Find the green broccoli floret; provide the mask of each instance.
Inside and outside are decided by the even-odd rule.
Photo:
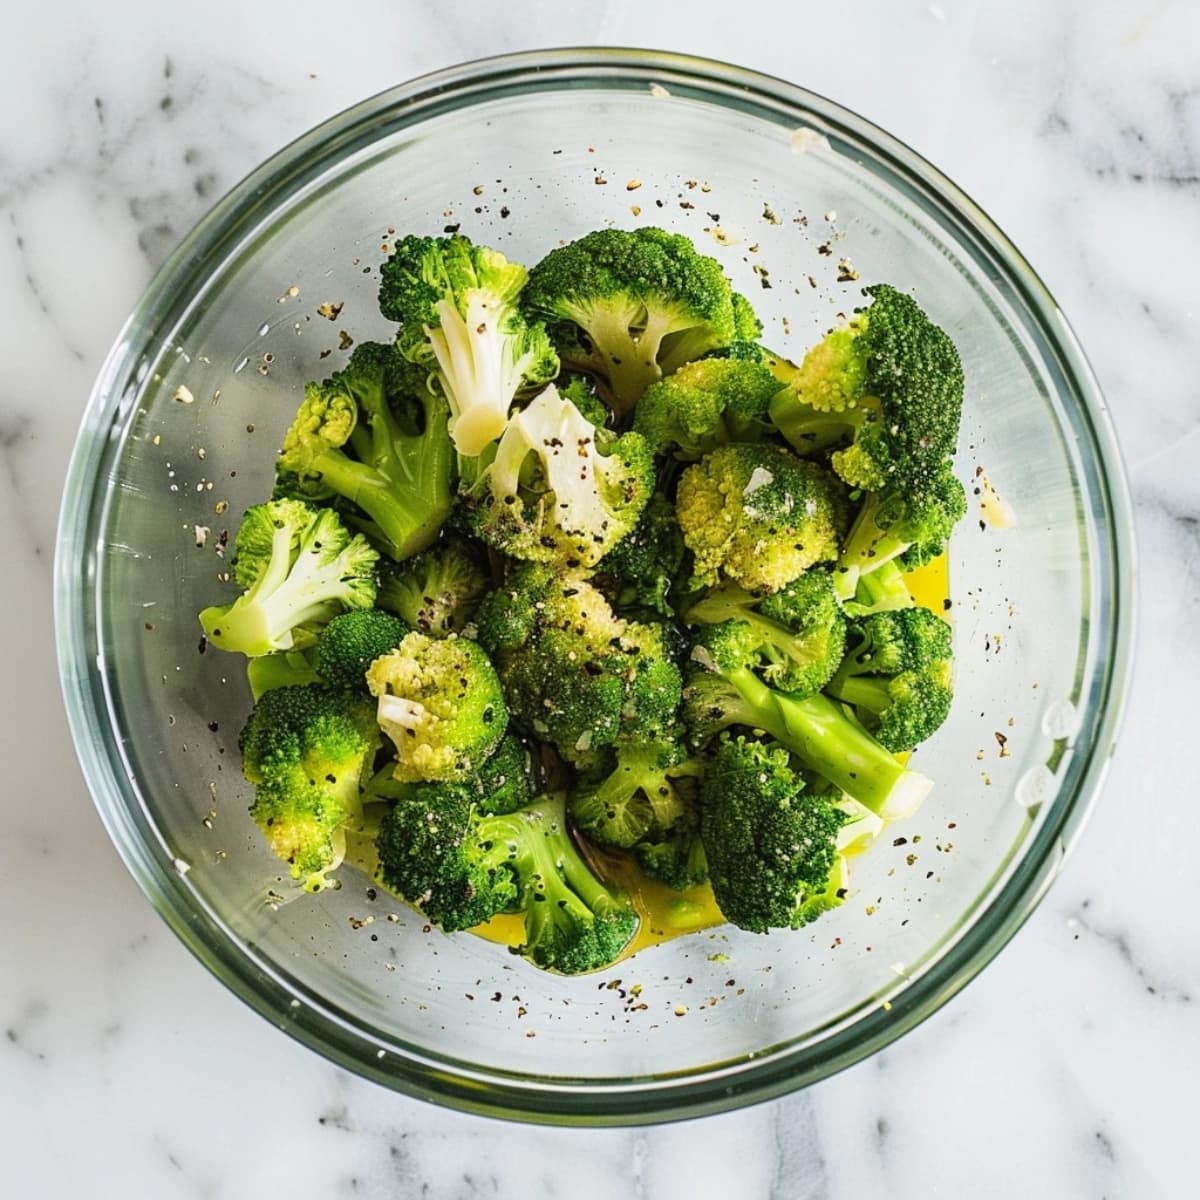
[[[374,660],[393,651],[410,631],[409,624],[390,613],[374,607],[341,614],[330,621],[321,632],[316,648],[315,669],[321,681],[331,687],[359,690],[367,694],[366,670]]]
[[[660,492],[656,492],[651,498],[638,523],[597,565],[593,580],[611,599],[615,609],[622,613],[646,612],[659,618],[672,615],[671,594],[683,580],[686,549],[676,517],[674,504]]]
[[[723,573],[750,590],[765,593],[779,590],[814,564],[836,560],[848,518],[844,485],[815,463],[805,462],[780,446],[735,444],[719,447],[684,471],[678,485],[676,512],[685,543],[695,556],[695,581],[701,585],[713,585]]]
[[[548,742],[570,761],[586,760],[596,751],[627,735],[650,738],[672,726],[680,698],[681,682],[678,669],[668,656],[661,625],[618,618],[603,595],[586,579],[561,575],[545,564],[525,564],[485,599],[476,616],[479,641],[497,664],[512,717],[538,739]]]
[[[633,851],[637,863],[646,875],[663,883],[674,890],[683,891],[707,882],[709,878],[707,859],[700,833],[699,796],[689,804],[684,814],[666,834],[649,835],[634,846]]]
[[[379,298],[382,315],[400,323],[397,342],[404,357],[426,371],[450,406],[449,434],[461,455],[476,456],[503,432],[517,391],[549,382],[558,374],[559,361],[541,324],[524,320],[517,299],[527,279],[527,270],[495,250],[474,244],[463,235],[448,237],[402,237],[381,269]]]
[[[413,628],[430,636],[443,637],[453,633],[461,633],[470,621],[479,602],[490,586],[486,566],[474,548],[460,538],[450,538],[436,544],[395,568],[382,570],[376,604],[397,614]]]
[[[952,638],[950,626],[926,608],[914,607],[871,614],[853,625],[854,644],[827,689],[831,695],[854,707],[860,720],[882,745],[894,752],[909,751],[932,735],[947,718],[953,697]]]
[[[701,763],[689,757],[684,747],[668,739],[622,743],[602,764],[583,773],[568,802],[568,811],[577,829],[593,843],[626,850],[645,840],[661,840],[688,813],[690,804],[687,781],[695,780],[701,773]]]
[[[654,488],[653,456],[641,435],[630,432],[620,435],[593,425],[551,385],[508,423],[490,464],[483,469],[464,497],[471,530],[492,547],[512,557],[530,561],[553,562],[567,569],[592,566],[634,527]]]
[[[416,631],[408,633],[393,652],[373,661],[367,673],[367,686],[378,701],[378,723],[395,746],[397,759],[394,774],[399,781],[444,781],[464,778],[494,752],[505,732],[508,716],[498,676],[481,647],[457,635],[436,640]]]
[[[384,880],[448,931],[467,928],[503,911],[517,911],[524,915],[525,941],[516,951],[540,966],[570,975],[600,969],[616,961],[637,930],[638,918],[626,898],[606,887],[594,874],[570,838],[562,794],[544,795],[529,806],[507,814],[486,815],[470,802],[470,792],[457,785],[425,785],[417,797],[397,802],[383,820],[377,842]]]
[[[590,423],[602,428],[608,425],[612,415],[604,401],[598,394],[596,383],[591,377],[581,373],[567,371],[562,374],[556,383],[560,395],[572,402]]]
[[[235,539],[234,577],[244,592],[230,604],[207,607],[198,615],[207,640],[215,647],[253,657],[312,645],[319,627],[345,609],[371,607],[375,596],[377,554],[362,535],[351,536],[336,513],[292,500],[275,500],[248,508]]]
[[[740,738],[722,741],[706,771],[701,790],[701,832],[715,900],[723,915],[740,928],[763,934],[773,928],[800,928],[845,897],[843,865],[837,850],[837,837],[846,817],[828,797],[806,794],[802,778],[791,769],[786,749]]]
[[[834,331],[808,353],[788,391],[781,392],[771,404],[771,420],[802,454],[850,439],[850,444],[831,454],[832,469],[851,487],[868,493],[839,560],[838,593],[844,601],[854,597],[859,577],[904,554],[904,566],[914,566],[940,553],[952,527],[965,511],[965,495],[951,468],[963,404],[964,374],[956,347],[944,330],[932,323],[912,298],[885,284],[863,289],[874,302],[845,328]]]
[[[933,784],[927,777],[904,767],[834,701],[822,693],[799,701],[766,685],[755,672],[759,661],[756,639],[746,636],[747,625],[737,620],[703,628],[692,656],[699,669],[692,672],[685,689],[682,713],[695,745],[702,745],[722,730],[737,726],[763,731],[787,747],[801,763],[885,819],[903,818],[915,812]]]
[[[447,434],[446,402],[429,391],[421,375],[402,359],[394,346],[365,342],[356,348],[345,368],[323,383],[308,383],[304,400],[285,438],[278,462],[282,491],[319,498],[340,497],[363,515],[356,521],[392,558],[403,559],[433,543],[450,510],[453,457]]]
[[[371,705],[348,694],[312,684],[274,688],[260,696],[239,738],[245,777],[256,786],[256,799],[250,811],[274,854],[290,865],[291,875],[309,891],[319,891],[328,884],[327,876],[344,860],[346,831],[361,826],[360,780],[379,743]]]
[[[649,386],[636,406],[633,429],[642,434],[658,455],[672,454],[682,461],[694,461],[723,443],[759,441],[768,432],[767,411],[772,397],[781,389],[773,374],[759,363],[738,358],[709,358],[685,364],[662,380]]]
[[[522,299],[526,312],[547,322],[564,365],[596,375],[605,383],[618,418],[630,412],[648,385],[693,359],[732,343],[737,332],[732,289],[715,259],[701,255],[687,237],[648,226],[634,231],[602,228],[549,253],[532,271]]]
[[[829,572],[814,567],[773,595],[761,599],[728,582],[702,596],[686,613],[686,620],[693,624],[717,624],[731,620],[742,624],[747,657],[766,684],[799,700],[820,692],[837,671],[845,649],[846,623],[841,613]]]

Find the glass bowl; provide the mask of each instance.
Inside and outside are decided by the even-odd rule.
[[[69,470],[60,530],[55,593],[60,665],[74,739],[101,816],[132,874],[176,934],[221,981],[277,1026],[341,1065],[398,1090],[473,1111],[565,1124],[648,1122],[726,1110],[809,1084],[887,1045],[943,1004],[998,952],[1047,890],[1101,782],[1112,747],[1129,664],[1133,558],[1128,500],[1103,399],[1061,312],[1015,248],[957,188],[895,139],[831,102],[776,79],[675,54],[578,49],[491,59],[428,76],[360,104],[286,147],[218,203],[162,268],[126,325],[98,378]],[[458,230],[529,263],[560,242],[607,223],[681,230],[720,259],[766,321],[765,342],[796,356],[877,280],[909,288],[958,343],[969,380],[958,466],[973,504],[950,549],[959,694],[950,720],[916,759],[938,784],[922,811],[857,860],[852,899],[806,930],[763,937],[723,927],[671,941],[597,975],[569,979],[538,972],[500,947],[468,935],[447,937],[343,867],[341,890],[314,897],[296,893],[248,820],[236,736],[250,704],[240,659],[201,649],[197,610],[229,595],[222,552],[245,507],[269,493],[275,451],[305,382],[345,361],[348,340],[388,334],[375,306],[378,264],[393,233]]]

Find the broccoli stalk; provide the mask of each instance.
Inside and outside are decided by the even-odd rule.
[[[323,383],[308,383],[305,399],[285,437],[278,464],[284,486],[315,497],[341,496],[366,515],[358,521],[393,559],[403,559],[433,543],[451,507],[452,454],[447,436],[447,407],[400,358],[394,347],[362,342],[345,368]]]
[[[557,375],[560,364],[541,324],[525,322],[516,303],[527,276],[526,269],[489,248],[475,245],[461,234],[448,238],[404,237],[381,268],[380,307],[385,316],[401,323],[397,341],[405,358],[429,371],[450,406],[449,434],[461,455],[476,456],[503,432],[515,396],[522,387],[547,383]]]
[[[361,535],[351,536],[335,512],[291,500],[275,500],[247,509],[235,541],[235,579],[245,590],[233,603],[208,607],[198,615],[208,641],[216,647],[252,657],[303,648],[315,641],[314,629],[346,609],[370,607],[374,600],[376,553]]]

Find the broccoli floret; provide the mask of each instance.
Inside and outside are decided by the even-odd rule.
[[[396,747],[395,778],[403,781],[463,779],[495,751],[505,731],[508,715],[496,670],[477,644],[457,636],[437,640],[415,631],[408,634],[394,651],[373,661],[366,675],[370,693],[378,699],[378,723]]]
[[[656,492],[651,498],[636,527],[619,542],[598,564],[592,580],[611,598],[615,610],[624,613],[645,612],[660,617],[672,615],[671,594],[682,580],[686,549],[676,517],[674,504],[660,492]]]
[[[577,829],[590,840],[604,846],[629,850],[639,842],[664,838],[689,811],[688,787],[683,781],[698,778],[702,764],[688,756],[683,746],[665,739],[618,744],[614,755],[601,765],[584,773],[570,798],[567,809]]]
[[[757,676],[758,655],[756,641],[746,636],[744,622],[730,621],[702,629],[692,657],[699,668],[690,675],[684,694],[683,715],[695,745],[702,745],[723,729],[738,726],[764,731],[788,748],[802,764],[886,819],[904,818],[915,812],[933,784],[926,776],[905,768],[834,701],[822,693],[799,700],[768,686]]]
[[[595,382],[591,377],[580,373],[567,371],[563,373],[556,383],[560,395],[571,401],[590,423],[598,427],[606,427],[611,419],[611,413],[603,399],[599,396]]]
[[[576,761],[628,734],[647,739],[673,725],[680,698],[681,683],[678,669],[667,655],[662,626],[618,618],[603,595],[587,579],[560,575],[544,564],[527,564],[517,569],[506,583],[487,596],[476,615],[479,641],[496,662],[512,717],[538,739],[552,744],[567,760]]]
[[[645,875],[660,881],[674,890],[683,891],[707,882],[709,878],[708,864],[700,833],[699,796],[689,804],[684,814],[667,833],[656,836],[649,835],[633,847],[634,857]]]
[[[951,469],[963,402],[964,376],[956,347],[944,330],[932,323],[912,298],[885,284],[864,289],[874,302],[845,328],[834,331],[809,352],[795,376],[792,388],[779,394],[771,404],[771,420],[802,454],[850,439],[850,444],[832,453],[831,467],[849,486],[869,493],[850,532],[839,565],[838,593],[843,600],[853,599],[860,576],[903,554],[905,566],[915,566],[939,553],[952,528],[965,512],[965,496]]]
[[[334,618],[323,629],[317,643],[315,669],[321,681],[331,687],[358,690],[367,693],[366,670],[374,660],[393,651],[410,631],[409,624],[390,613],[374,607],[342,614]]]
[[[806,793],[803,779],[790,766],[786,749],[740,737],[722,741],[706,771],[701,788],[701,836],[707,858],[714,897],[723,915],[738,927],[762,934],[773,928],[799,928],[828,908],[831,890],[836,902],[838,888],[832,886],[839,862],[837,839],[846,818],[831,798]]]
[[[343,610],[370,607],[375,598],[377,554],[362,535],[351,536],[336,513],[292,500],[275,500],[248,508],[235,539],[234,577],[244,591],[233,603],[208,607],[198,615],[207,639],[213,646],[252,657],[312,645],[318,628]]]
[[[755,670],[768,685],[801,700],[822,690],[839,667],[845,648],[846,622],[841,613],[829,572],[814,567],[776,593],[761,599],[728,582],[707,593],[688,610],[686,620],[694,624],[717,624],[728,621],[742,623],[747,659],[755,664]]]
[[[547,322],[564,364],[597,376],[605,383],[618,418],[631,411],[648,385],[693,359],[732,343],[737,331],[732,290],[717,261],[699,253],[689,238],[648,226],[632,231],[600,229],[549,253],[531,272],[522,300],[527,313]]]
[[[914,607],[871,614],[852,626],[855,643],[829,685],[828,693],[854,707],[860,720],[882,745],[894,752],[909,751],[933,734],[947,718],[953,695],[951,627],[927,609]]]
[[[672,374],[648,387],[636,406],[633,426],[659,455],[671,454],[683,461],[694,461],[723,443],[759,441],[768,430],[767,412],[771,399],[779,390],[779,383],[764,365],[738,358],[709,358],[686,364]]]
[[[339,497],[363,515],[356,521],[392,558],[403,559],[433,543],[450,510],[453,457],[447,434],[446,402],[429,391],[421,375],[402,359],[394,346],[366,342],[356,348],[345,368],[323,383],[308,383],[304,401],[285,437],[278,463],[284,492],[322,498]]]
[[[475,550],[462,539],[450,538],[436,544],[398,567],[382,570],[376,604],[397,614],[413,628],[431,636],[442,637],[463,631],[490,585],[486,567]]]
[[[559,363],[542,324],[524,320],[517,299],[527,279],[527,270],[491,248],[475,245],[461,234],[449,238],[408,236],[400,240],[381,269],[379,298],[382,315],[400,323],[397,342],[404,357],[426,371],[450,406],[449,432],[457,452],[475,457],[502,433],[517,391],[549,382],[558,374]]]
[[[508,423],[492,460],[465,495],[471,529],[486,543],[507,555],[529,561],[553,562],[568,569],[592,566],[634,527],[654,488],[653,457],[642,436],[631,432],[619,435],[594,426],[551,385]]]
[[[723,573],[750,590],[764,593],[778,590],[816,563],[836,560],[848,519],[844,486],[815,463],[805,462],[780,446],[734,444],[718,448],[685,470],[679,481],[676,511],[685,542],[695,556],[695,581],[701,585],[713,585]]]
[[[912,607],[914,602],[904,575],[894,558],[866,574],[860,575],[853,599],[841,601],[843,610],[850,617],[862,617],[874,612],[897,610]]]
[[[379,743],[371,705],[348,694],[314,684],[274,688],[260,696],[239,738],[245,777],[256,786],[256,798],[250,812],[274,853],[290,865],[292,875],[309,891],[320,891],[345,855],[345,831],[361,826],[360,780]]]
[[[637,929],[637,917],[626,898],[606,887],[591,870],[570,838],[562,795],[545,795],[526,807],[507,814],[487,815],[471,804],[469,792],[456,785],[429,785],[418,789],[419,796],[398,802],[383,819],[377,843],[384,879],[448,932],[472,926],[501,911],[518,911],[524,915],[525,941],[516,951],[539,965],[568,975],[597,970],[617,960]]]

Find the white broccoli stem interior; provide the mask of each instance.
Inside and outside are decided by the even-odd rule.
[[[502,332],[502,305],[488,293],[473,289],[465,294],[466,310],[465,316],[448,300],[439,300],[435,306],[439,321],[439,328],[426,328],[439,368],[451,414],[449,433],[458,453],[474,457],[502,434],[519,377],[513,380],[511,357],[507,344],[511,339]]]
[[[379,697],[377,709],[377,719],[381,728],[395,727],[406,730],[416,730],[420,728],[426,716],[426,708],[418,702],[409,698],[386,694]]]
[[[919,772],[910,769],[904,772],[892,788],[884,804],[877,811],[877,815],[885,822],[904,819],[915,814],[933,787],[933,780]]]

